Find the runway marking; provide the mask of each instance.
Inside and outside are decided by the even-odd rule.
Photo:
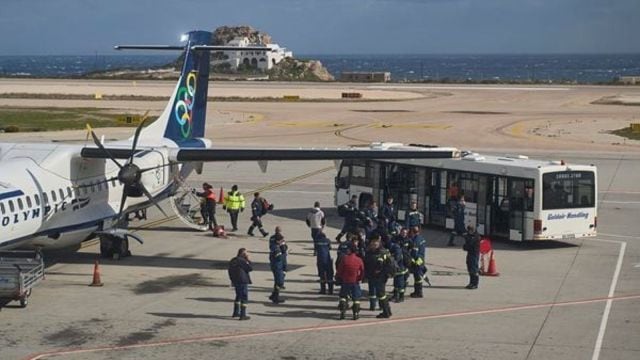
[[[615,190],[602,190],[604,191],[599,191],[599,193],[610,193],[627,194],[640,194],[640,191],[633,191]]]
[[[604,203],[621,204],[640,204],[640,201],[616,201],[604,200],[599,202]]]
[[[640,294],[613,297],[594,298],[570,301],[534,304],[520,305],[505,307],[436,314],[413,316],[384,320],[376,320],[357,322],[353,322],[331,325],[324,325],[276,330],[257,331],[245,333],[225,335],[208,336],[167,340],[129,345],[100,347],[81,349],[66,349],[56,350],[30,355],[24,359],[33,360],[43,359],[53,356],[81,354],[107,351],[136,349],[172,345],[177,345],[218,341],[243,339],[259,337],[300,333],[318,331],[337,330],[386,325],[425,320],[440,319],[467,316],[492,314],[525,310],[532,310],[558,306],[571,306],[604,302],[640,299]]]
[[[620,250],[616,266],[610,287],[601,321],[593,353],[592,360],[598,360],[599,358],[605,333],[612,304],[612,300],[617,284],[621,270],[627,243],[624,241],[609,240],[593,239],[585,239],[585,240],[611,242],[620,244]]]
[[[448,90],[486,90],[509,91],[567,91],[571,89],[567,88],[547,87],[498,87],[476,86],[407,86],[370,86],[367,88],[374,89],[402,89],[406,90],[415,89]]]

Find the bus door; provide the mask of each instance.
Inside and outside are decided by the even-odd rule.
[[[525,239],[525,210],[524,206],[525,198],[525,179],[516,179],[510,178],[508,182],[509,187],[508,191],[510,208],[509,213],[509,240],[521,241]]]
[[[429,180],[431,185],[428,197],[429,199],[429,213],[428,217],[430,220],[430,224],[441,226],[445,226],[447,214],[447,181],[446,183],[447,175],[447,170],[437,170],[435,169],[431,171]]]
[[[489,221],[490,235],[509,239],[509,207],[510,209],[508,193],[508,181],[507,177],[497,176],[491,176],[491,204],[490,219]]]
[[[350,169],[351,167],[349,162],[343,161],[341,164],[338,174],[335,178],[335,191],[334,200],[335,206],[339,206],[349,201],[350,199]]]

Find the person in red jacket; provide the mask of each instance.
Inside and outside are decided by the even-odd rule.
[[[345,319],[345,314],[348,306],[347,301],[349,296],[353,301],[352,312],[353,310],[353,320],[357,320],[359,318],[360,306],[359,300],[362,295],[360,284],[363,278],[364,272],[364,264],[361,258],[357,256],[352,248],[347,248],[345,254],[338,265],[336,277],[342,280],[339,298],[340,320]]]

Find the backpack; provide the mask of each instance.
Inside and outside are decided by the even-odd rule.
[[[348,210],[347,212],[347,208],[346,204],[344,204],[339,206],[338,207],[338,215],[341,217],[346,217]]]
[[[397,271],[397,266],[395,260],[391,254],[387,252],[388,256],[388,257],[385,264],[384,265],[384,272],[390,277],[394,277]]]
[[[262,208],[261,215],[266,215],[268,211],[274,210],[272,209],[274,208],[273,204],[269,204],[269,203],[265,198],[261,198],[260,200],[262,205]]]
[[[405,246],[402,246],[402,254],[404,267],[408,269],[411,268],[412,265],[411,260],[412,259],[409,248]]]

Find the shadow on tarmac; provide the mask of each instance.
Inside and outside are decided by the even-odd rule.
[[[159,254],[154,256],[134,255],[116,261],[109,259],[100,258],[98,254],[66,251],[65,252],[55,251],[57,252],[45,253],[46,266],[49,267],[55,264],[93,264],[97,259],[104,265],[116,265],[171,268],[192,269],[208,269],[227,270],[228,266],[228,260],[197,259],[186,257],[169,257],[164,254]],[[263,262],[253,262],[253,271],[271,271],[269,263]],[[288,264],[288,271],[294,271],[302,267],[302,265]]]

